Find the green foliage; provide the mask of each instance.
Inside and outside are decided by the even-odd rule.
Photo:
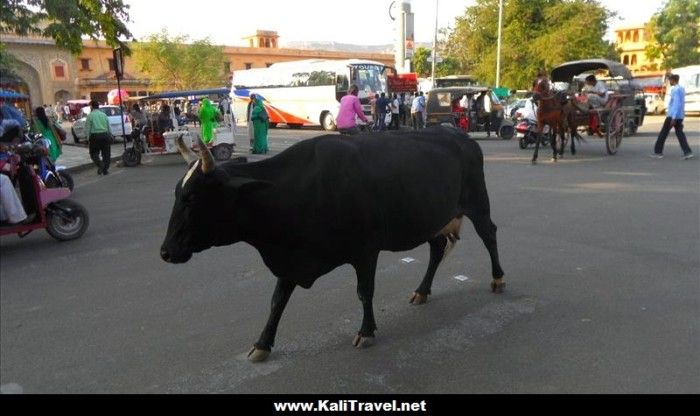
[[[413,71],[417,73],[419,77],[428,77],[431,75],[432,67],[432,63],[428,61],[428,57],[432,57],[432,50],[423,47],[419,47],[415,51],[412,59]],[[436,65],[436,77],[460,73],[459,72],[460,65],[457,59],[450,57],[443,57],[443,61],[437,64]],[[442,53],[438,52],[438,56],[442,56]]]
[[[123,0],[3,0],[3,4],[0,8],[0,33],[15,33],[22,36],[33,35],[39,35],[54,39],[58,47],[66,49],[77,56],[82,50],[82,36],[86,35],[94,39],[104,38],[111,47],[121,46],[127,55],[130,51],[124,41],[133,37],[125,25],[129,20],[128,7]]]
[[[9,54],[6,50],[6,45],[0,43],[0,77],[4,78],[8,77],[8,78],[15,75],[15,68],[17,60],[13,55]]]
[[[430,75],[431,69],[431,64],[428,60],[432,53],[431,50],[423,47],[419,47],[415,49],[412,61],[413,71],[418,74],[419,77],[426,77]]]
[[[654,37],[648,44],[645,51],[648,59],[662,59],[661,66],[667,68],[675,68],[700,63],[700,0],[669,0],[662,9],[653,16],[646,29]]]
[[[548,70],[567,61],[592,58],[608,58],[617,60],[617,53],[610,44],[602,40],[608,28],[607,22],[614,14],[594,0],[504,0],[501,54],[501,85],[520,89],[529,88],[539,67]],[[468,73],[477,77],[483,84],[495,85],[499,0],[477,0],[475,5],[466,8],[464,15],[457,18],[453,29],[444,46],[446,56],[456,61],[456,73]]]
[[[160,33],[151,35],[144,41],[134,45],[134,60],[139,69],[151,79],[151,86],[155,89],[173,88],[180,90],[201,89],[221,86],[225,81],[222,71],[225,60],[223,47],[212,45],[208,38],[188,43],[188,36],[178,35],[171,38],[164,28]]]

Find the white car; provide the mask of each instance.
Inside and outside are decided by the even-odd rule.
[[[646,107],[648,114],[663,114],[665,110],[665,105],[664,101],[659,94],[652,93],[644,94]]]
[[[118,106],[108,105],[103,105],[98,109],[107,115],[109,122],[111,134],[115,137],[128,136],[132,133],[132,126],[128,117],[128,113],[124,111],[124,133],[122,133],[122,126],[120,118],[120,110]],[[86,141],[85,130],[85,126],[87,115],[91,112],[91,107],[82,107],[80,118],[76,121],[74,123],[71,130],[75,143],[79,143],[81,141]]]

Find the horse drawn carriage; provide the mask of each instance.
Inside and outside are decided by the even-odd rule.
[[[643,123],[646,110],[643,95],[641,89],[635,82],[632,75],[625,65],[618,62],[602,59],[592,59],[567,62],[553,69],[551,73],[551,80],[554,84],[555,90],[561,90],[562,85],[571,101],[565,113],[569,130],[572,134],[579,128],[583,127],[590,135],[596,135],[605,139],[607,153],[611,155],[616,154],[624,135],[635,134],[637,130]],[[603,107],[589,106],[585,99],[585,94],[579,94],[585,76],[594,73],[598,74],[599,81],[605,82],[607,90],[607,100]],[[570,137],[572,145],[572,153],[575,152],[574,137]]]

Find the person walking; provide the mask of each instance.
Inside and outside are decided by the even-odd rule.
[[[250,147],[250,151],[252,152],[254,147],[254,128],[253,123],[251,119],[251,111],[252,111],[255,98],[255,94],[251,92],[249,101],[247,105],[246,114],[246,119],[248,135]]]
[[[413,127],[412,113],[411,112],[413,102],[414,98],[414,94],[410,93],[409,92],[404,102],[405,104],[405,111],[407,120],[407,124],[411,127]]]
[[[688,144],[686,136],[683,130],[683,123],[685,112],[685,91],[684,87],[678,84],[680,76],[676,74],[670,74],[669,79],[671,85],[669,106],[666,111],[667,116],[665,120],[654,147],[654,154],[650,157],[658,159],[663,158],[663,150],[665,141],[672,127],[673,127],[683,153],[682,159],[686,160],[691,159],[695,156]]]
[[[208,144],[213,140],[219,112],[218,109],[213,106],[208,98],[204,98],[198,114],[201,128],[201,139],[204,144]]]
[[[107,175],[110,166],[111,156],[111,143],[113,138],[110,130],[108,117],[105,113],[99,110],[99,103],[93,99],[90,103],[91,110],[86,119],[85,128],[85,132],[89,142],[89,153],[91,159],[98,169],[98,175]]]
[[[397,130],[399,130],[399,122],[400,106],[400,102],[396,94],[394,93],[392,99],[390,103],[391,113],[391,123],[390,128]]]
[[[378,119],[375,125],[375,129],[381,131],[386,130],[386,122],[387,108],[389,104],[389,100],[386,97],[386,93],[382,92],[376,104],[377,117]]]
[[[60,136],[55,125],[48,117],[45,111],[44,107],[37,107],[34,112],[34,128],[36,132],[41,133],[44,138],[49,142],[48,155],[50,160],[55,163],[57,159],[62,153],[62,145]]]
[[[406,97],[405,93],[402,92],[399,96],[399,117],[400,123],[403,127],[407,125],[406,119],[407,119],[406,113],[407,115],[406,101]],[[408,110],[410,113],[410,108]]]
[[[341,134],[354,135],[360,132],[356,124],[356,116],[358,117],[366,123],[368,120],[363,111],[358,96],[359,90],[357,85],[352,84],[347,93],[340,101],[340,107],[336,121],[336,127]]]
[[[379,99],[379,94],[375,94],[373,98],[370,101],[370,107],[372,120],[374,120],[376,126],[378,122],[377,107],[377,102]]]
[[[413,127],[414,130],[421,129],[424,127],[424,118],[423,113],[425,109],[425,102],[422,90],[414,99],[412,105],[411,112]]]
[[[264,106],[263,100],[259,98],[255,95],[250,113],[254,131],[253,154],[264,154],[268,153],[268,142],[267,138],[268,130],[269,117]]]

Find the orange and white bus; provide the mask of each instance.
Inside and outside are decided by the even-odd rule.
[[[339,99],[346,94],[350,84],[359,86],[359,96],[365,115],[370,116],[370,99],[374,94],[387,91],[386,65],[375,61],[353,59],[345,60],[334,60],[313,59],[278,63],[268,67],[237,71],[233,71],[231,96],[234,114],[237,120],[246,120],[250,94],[254,93],[262,97],[269,116],[270,127],[283,123],[290,127],[313,126],[322,126],[326,131],[335,129],[335,120],[339,107]]]

